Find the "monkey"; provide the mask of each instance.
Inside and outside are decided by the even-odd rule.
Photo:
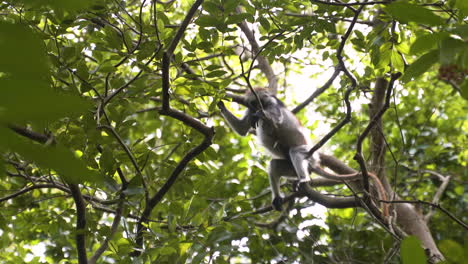
[[[280,184],[279,182],[281,177],[296,178],[299,184],[303,184],[310,181],[309,173],[313,172],[323,177],[338,181],[363,179],[360,172],[349,174],[336,174],[328,172],[319,166],[319,160],[318,156],[309,156],[308,152],[311,148],[311,144],[307,135],[307,131],[293,113],[287,108],[283,102],[264,88],[256,88],[246,92],[244,98],[247,108],[245,114],[240,119],[235,116],[227,109],[222,101],[217,102],[218,107],[222,116],[229,126],[239,135],[244,136],[252,129],[253,129],[260,142],[273,157],[268,167],[268,172],[272,196],[272,207],[276,210],[281,211],[284,197],[280,190]],[[385,190],[377,176],[371,173],[368,173],[376,182],[379,193],[382,199],[386,200]],[[388,216],[388,208],[383,207],[383,214]]]

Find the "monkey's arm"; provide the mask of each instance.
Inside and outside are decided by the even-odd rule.
[[[248,132],[249,130],[252,126],[252,118],[253,118],[252,114],[250,110],[247,110],[247,111],[244,116],[240,119],[235,116],[225,107],[224,103],[220,101],[217,105],[221,112],[221,114],[230,127],[238,134],[242,136],[245,136]]]

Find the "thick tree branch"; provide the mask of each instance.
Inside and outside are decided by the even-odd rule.
[[[365,190],[369,193],[369,177],[366,165],[366,163],[362,154],[362,144],[364,140],[370,132],[373,127],[377,124],[390,105],[391,94],[393,89],[394,82],[401,76],[401,73],[395,73],[397,74],[392,74],[391,79],[388,85],[386,93],[385,103],[383,107],[379,111],[371,120],[368,125],[358,138],[356,146],[356,154],[354,158],[359,164],[363,177],[363,185]]]
[[[137,245],[142,246],[143,242],[143,238],[144,224],[149,221],[149,217],[153,209],[157,206],[164,196],[170,189],[177,179],[180,173],[183,171],[190,161],[201,153],[207,148],[211,145],[211,137],[205,137],[204,141],[199,145],[191,149],[184,157],[179,163],[173,171],[168,179],[158,192],[147,201],[145,208],[139,221],[137,225],[137,237],[136,241]],[[133,254],[135,256],[139,255],[140,252],[136,250]]]
[[[70,191],[72,195],[73,199],[75,203],[77,215],[76,226],[76,236],[75,234],[76,239],[78,259],[78,264],[87,264],[88,262],[87,258],[86,245],[86,205],[84,201],[78,184],[69,184]]]
[[[195,129],[204,135],[204,139],[202,143],[191,149],[178,164],[173,171],[168,179],[158,192],[146,201],[145,207],[141,217],[137,225],[136,244],[141,248],[143,247],[143,232],[145,229],[145,225],[148,221],[151,213],[174,184],[182,171],[185,169],[189,162],[211,145],[211,141],[214,135],[214,131],[213,128],[207,126],[198,120],[182,112],[175,110],[170,107],[170,96],[169,92],[170,86],[170,81],[169,70],[172,56],[186,29],[198,8],[202,4],[203,0],[196,0],[190,9],[169,46],[164,52],[162,62],[162,107],[159,112],[160,114],[172,117]],[[132,254],[134,257],[140,255],[142,249],[137,249]]]
[[[468,231],[468,224],[464,223],[463,221],[459,219],[451,213],[449,211],[438,204],[436,204],[429,202],[418,200],[409,201],[401,200],[388,201],[380,200],[380,202],[388,203],[393,204],[418,204],[427,205],[433,208],[435,208],[441,211],[449,217],[466,230]]]
[[[309,199],[322,205],[328,208],[349,208],[360,207],[361,205],[359,201],[358,201],[356,197],[333,197],[324,195],[316,191],[312,190],[309,186],[305,185],[300,185],[303,189],[301,190],[301,194],[308,197]]]
[[[39,143],[45,144],[48,142],[52,142],[54,141],[54,137],[39,133],[33,131],[26,128],[15,125],[9,125],[7,126],[18,134],[30,139]]]
[[[313,201],[318,203],[328,208],[338,208],[336,209],[349,208],[360,207],[361,204],[356,199],[356,197],[336,197],[324,195],[319,192],[312,190],[309,186],[304,185],[303,189],[292,193],[284,197],[283,200],[284,203],[288,203],[292,201],[296,198],[307,197]],[[228,221],[236,219],[243,216],[250,215],[263,214],[274,210],[272,206],[273,205],[269,205],[258,209],[252,212],[246,212],[232,216],[223,218],[224,221]]]

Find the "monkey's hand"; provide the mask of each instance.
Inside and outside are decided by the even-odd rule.
[[[252,128],[255,128],[257,125],[258,121],[264,117],[264,115],[262,111],[257,111],[251,115],[250,120],[250,124]]]
[[[272,203],[272,207],[276,210],[278,211],[282,211],[282,207],[283,201],[284,200],[282,196],[277,196],[273,199]]]

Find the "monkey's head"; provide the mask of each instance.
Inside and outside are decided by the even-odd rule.
[[[256,111],[261,110],[262,107],[266,108],[274,106],[284,106],[284,104],[265,88],[254,88],[254,92],[252,92],[249,88],[245,94],[245,101],[248,107],[253,110]],[[261,107],[260,105],[259,101],[261,102]]]

